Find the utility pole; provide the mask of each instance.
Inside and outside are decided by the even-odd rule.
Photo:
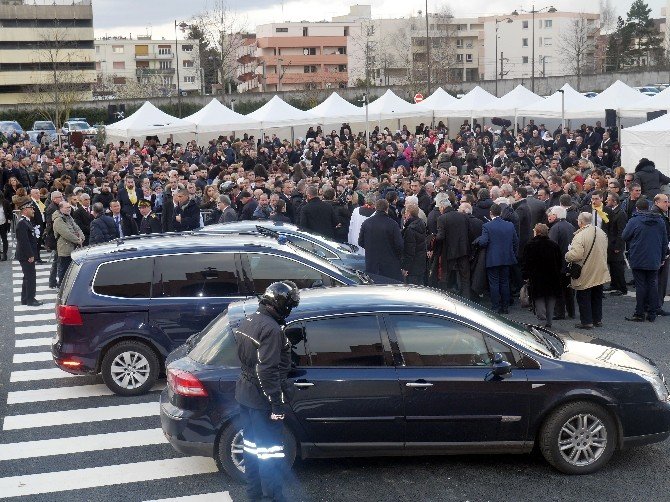
[[[505,58],[503,57],[503,53],[501,50],[500,55],[500,70],[499,79],[502,80],[504,75],[503,67]],[[497,81],[496,84],[497,86]],[[496,91],[497,93],[497,88]]]
[[[426,32],[426,56],[427,78],[427,96],[431,94],[431,74],[430,51],[429,23],[428,0],[426,0],[425,4]]]

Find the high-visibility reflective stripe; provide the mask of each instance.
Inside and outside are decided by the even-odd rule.
[[[247,446],[254,448],[256,447],[256,444],[252,442],[245,439],[243,439],[243,443],[246,447]]]
[[[273,446],[268,448],[258,447],[257,450],[258,453],[271,453],[280,452],[284,450],[283,446]]]
[[[274,458],[284,458],[286,454],[282,453],[258,453],[257,456],[258,459],[262,460]]]

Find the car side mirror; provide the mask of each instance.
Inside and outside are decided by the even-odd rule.
[[[506,376],[512,372],[512,364],[505,360],[504,359],[501,353],[495,353],[493,359],[492,372],[495,376],[502,377]]]
[[[324,283],[323,280],[319,279],[317,279],[313,281],[311,285],[311,288],[317,288],[324,287]]]

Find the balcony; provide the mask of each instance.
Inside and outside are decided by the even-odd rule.
[[[147,76],[157,75],[164,76],[170,76],[175,74],[175,68],[158,69],[148,68],[136,68],[136,76],[139,78]]]
[[[305,73],[287,73],[282,76],[282,84],[293,84],[314,83],[318,84],[325,83],[333,83],[348,82],[348,72],[327,72]],[[279,80],[278,75],[276,74],[270,74],[266,76],[266,83],[269,85],[277,85]]]
[[[292,66],[318,65],[325,64],[332,64],[336,65],[343,64],[348,64],[348,56],[345,54],[321,54],[319,55],[287,55],[262,57],[261,59],[265,61],[267,66],[278,66],[279,62],[281,58],[283,67]]]
[[[237,62],[243,65],[249,64],[258,60],[259,59],[255,56],[251,54],[245,54],[243,55],[237,59]]]
[[[240,74],[237,76],[237,80],[241,82],[247,82],[251,80],[256,79],[260,76],[254,72],[250,71],[248,71]]]

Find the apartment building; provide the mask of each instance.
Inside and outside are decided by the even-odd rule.
[[[177,80],[179,80],[179,89],[182,93],[201,93],[202,77],[198,40],[155,40],[149,35],[133,38],[111,37],[95,40],[94,56],[97,79],[96,94],[115,94],[115,87],[140,87],[148,95],[174,95],[177,91]]]
[[[91,87],[95,80],[93,17],[91,0],[0,0],[0,104],[15,104],[48,100],[52,92],[56,98],[66,90],[71,94],[76,93],[77,99],[91,99]]]
[[[533,70],[533,52],[535,55],[535,77],[563,75],[573,73],[570,45],[574,44],[579,35],[584,37],[584,46],[588,48],[583,55],[582,72],[587,73],[598,72],[603,63],[599,61],[598,39],[600,35],[599,14],[591,13],[563,12],[559,10],[553,12],[544,11],[533,14],[519,11],[512,14],[479,18],[484,28],[483,74],[485,79],[492,80],[496,78],[496,66],[499,78],[501,71],[500,57],[502,57],[502,78],[530,78]]]

